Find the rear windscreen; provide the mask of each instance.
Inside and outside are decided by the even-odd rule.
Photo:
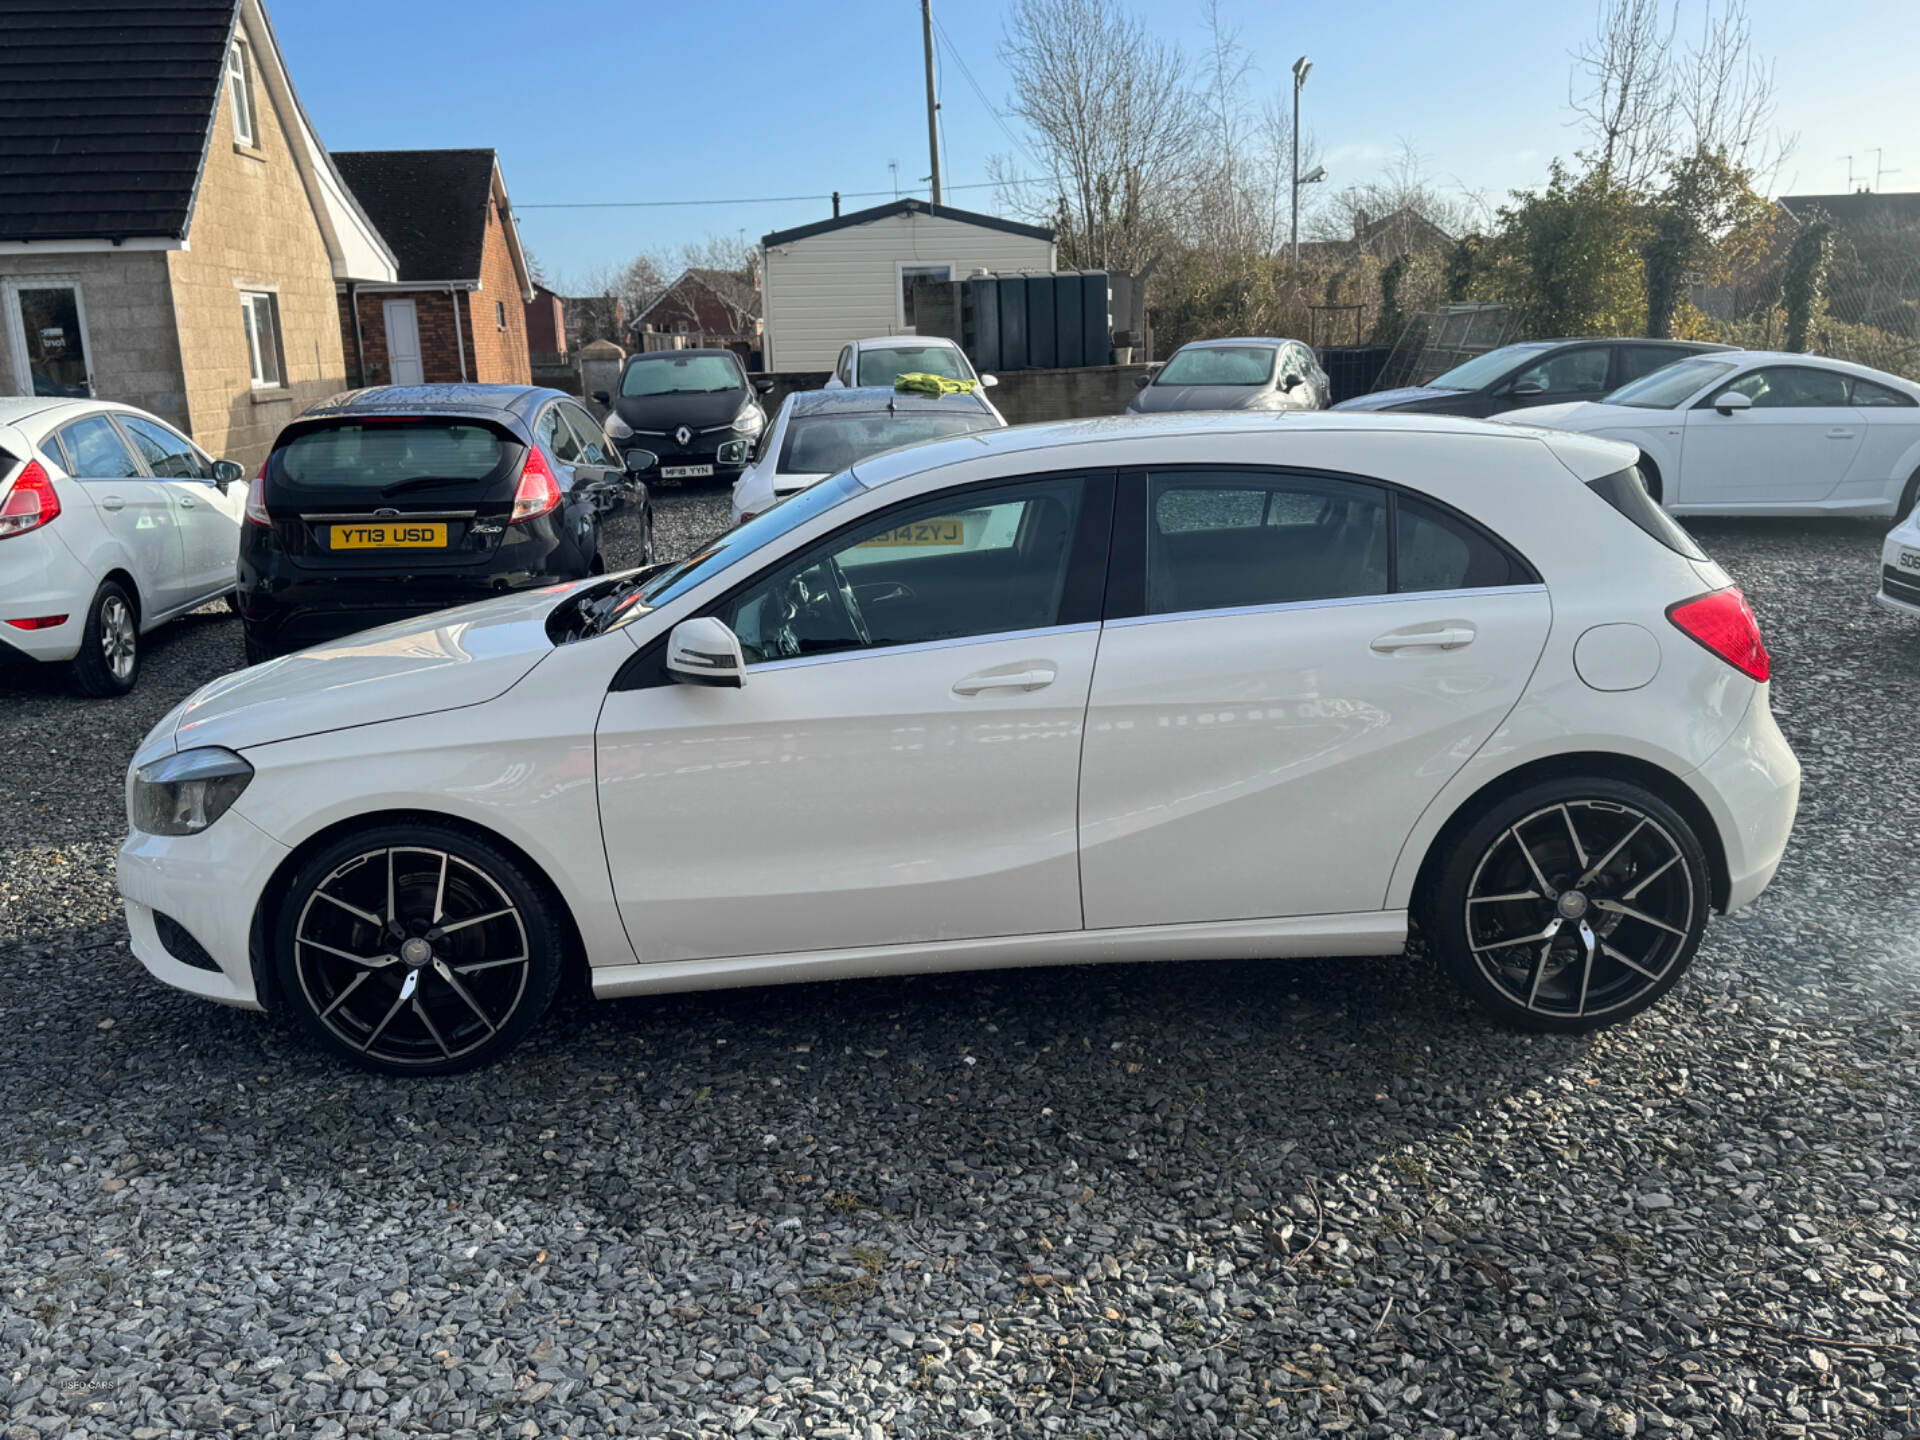
[[[301,432],[275,453],[278,472],[290,485],[313,490],[388,490],[411,480],[488,481],[498,476],[509,458],[509,444],[495,431],[479,424],[431,422],[427,423],[344,424]]]
[[[1630,467],[1588,483],[1589,488],[1642,530],[1667,547],[1692,560],[1708,560],[1689,534],[1652,499],[1638,467]]]

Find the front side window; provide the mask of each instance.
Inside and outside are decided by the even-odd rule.
[[[1046,628],[1062,623],[1075,537],[1085,496],[1084,481],[1069,477],[1030,481],[894,506],[781,565],[724,605],[718,614],[739,636],[748,664]]]
[[[1744,394],[1751,400],[1753,409],[1842,407],[1848,404],[1846,377],[1836,372],[1801,366],[1774,366],[1755,370],[1730,383],[1724,390]],[[1710,396],[1705,404],[1713,403]]]
[[[1596,393],[1605,390],[1609,360],[1608,346],[1594,346],[1563,352],[1521,371],[1514,379],[1511,389],[1516,393],[1538,387],[1536,393],[1556,394],[1577,393]]]
[[[251,82],[250,58],[243,43],[236,41],[229,46],[226,68],[233,120],[234,142],[249,147],[256,147],[258,142]]]
[[[1170,358],[1155,378],[1155,385],[1261,386],[1273,378],[1277,351],[1270,347],[1209,346],[1183,349]]]
[[[1624,386],[1604,398],[1605,403],[1646,409],[1672,409],[1678,407],[1702,387],[1730,373],[1737,368],[1737,362],[1714,360],[1682,360],[1655,371],[1639,380]]]
[[[211,468],[188,441],[161,425],[139,417],[122,415],[119,421],[152,474],[165,479],[211,479]]]
[[[273,388],[283,385],[283,368],[277,296],[268,292],[242,292],[240,296],[251,367],[251,381],[254,388]]]
[[[993,427],[993,418],[982,411],[956,411],[951,413],[874,411],[867,413],[796,416],[788,424],[777,468],[782,473],[834,474],[884,451],[932,439],[969,433]]]
[[[117,430],[105,416],[91,416],[64,427],[58,435],[77,479],[110,479],[133,478],[140,476],[139,468]]]
[[[905,374],[930,374],[952,379],[970,380],[975,378],[962,353],[955,347],[944,345],[921,345],[917,346],[891,346],[865,349],[860,352],[858,384],[862,386],[892,386],[899,376]]]
[[[630,363],[621,380],[620,395],[630,398],[674,394],[709,393],[745,388],[745,376],[736,359],[729,355],[689,355],[672,352],[637,358]]]

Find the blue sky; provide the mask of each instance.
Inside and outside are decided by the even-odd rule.
[[[499,150],[526,244],[562,279],[643,249],[668,250],[712,232],[757,236],[826,215],[825,200],[613,210],[535,208],[542,202],[707,200],[870,191],[891,195],[893,160],[904,192],[917,186],[927,162],[918,0],[731,0],[670,4],[652,0],[552,0],[538,8],[492,0],[277,0],[272,15],[305,105],[332,149],[491,146]],[[1334,186],[1371,178],[1407,137],[1438,178],[1497,202],[1509,189],[1540,183],[1549,159],[1576,146],[1567,122],[1568,51],[1592,28],[1594,7],[1579,0],[1480,0],[1462,6],[1400,0],[1301,4],[1221,0],[1257,64],[1256,92],[1281,91],[1295,55],[1310,54],[1315,66],[1303,98],[1303,128],[1318,140]],[[1790,0],[1748,0],[1757,49],[1776,60],[1782,127],[1800,138],[1776,185],[1783,194],[1844,189],[1850,152],[1858,173],[1872,170],[1872,148],[1885,147],[1885,190],[1920,189],[1920,91],[1910,72],[1920,45],[1920,5],[1911,0],[1859,0],[1843,9]],[[959,187],[986,181],[990,155],[1023,156],[941,47],[946,184]],[[1008,83],[999,59],[1002,0],[935,0],[935,12],[984,94],[1004,114]],[[1204,38],[1199,4],[1135,4],[1150,27],[1196,51]],[[990,210],[993,190],[953,188],[949,203]]]

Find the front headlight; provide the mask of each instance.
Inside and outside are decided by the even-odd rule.
[[[210,747],[180,752],[142,766],[134,775],[129,804],[129,820],[134,829],[150,834],[172,836],[197,834],[212,825],[233,805],[253,777],[253,767],[239,755],[225,749]]]
[[[747,434],[756,433],[765,423],[765,413],[756,405],[751,405],[737,416],[732,423],[732,429],[737,432]]]
[[[617,441],[631,438],[635,432],[619,415],[617,411],[610,411],[604,423],[605,429],[609,437]]]

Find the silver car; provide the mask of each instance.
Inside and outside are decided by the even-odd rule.
[[[1142,414],[1181,411],[1316,410],[1330,407],[1330,381],[1308,346],[1296,340],[1267,337],[1241,337],[1194,342],[1180,348],[1154,375],[1139,380],[1140,392],[1129,402],[1125,413]]]

